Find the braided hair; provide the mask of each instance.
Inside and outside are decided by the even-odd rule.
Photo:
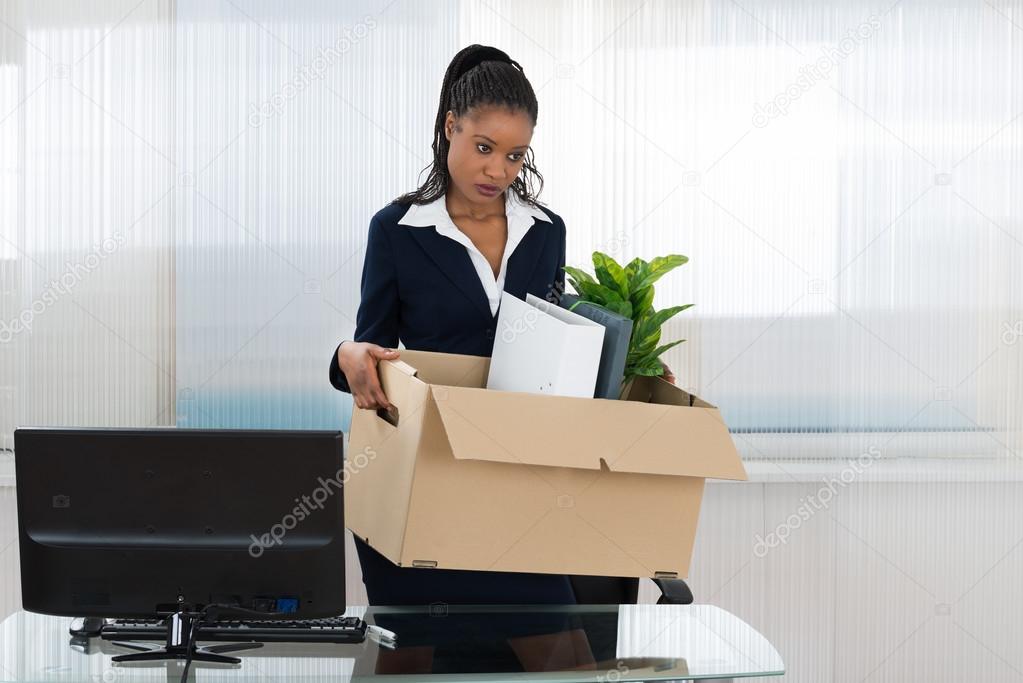
[[[446,193],[450,180],[447,159],[450,143],[443,132],[448,110],[458,117],[477,107],[488,105],[503,106],[513,110],[520,110],[527,114],[535,127],[538,108],[535,94],[520,65],[498,48],[474,44],[459,51],[448,66],[442,84],[432,146],[433,162],[422,171],[430,170],[427,179],[417,190],[403,195],[392,202],[408,205],[430,203]],[[532,147],[525,152],[522,170],[510,187],[525,203],[535,206],[543,185],[543,178],[534,165]]]

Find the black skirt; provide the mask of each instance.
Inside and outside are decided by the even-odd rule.
[[[432,604],[503,605],[577,604],[570,579],[566,575],[399,567],[356,536],[355,541],[370,605],[428,605]]]

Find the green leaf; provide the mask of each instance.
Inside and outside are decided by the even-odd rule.
[[[688,262],[688,257],[681,255],[669,255],[662,257],[657,257],[652,260],[649,265],[649,270],[644,277],[633,283],[633,289],[642,288],[651,285],[663,276],[675,268]]]
[[[661,328],[652,328],[642,337],[638,337],[634,339],[633,350],[637,353],[642,355],[650,352],[656,347],[660,340],[662,332]]]
[[[650,286],[639,290],[632,291],[630,298],[633,311],[640,315],[648,312],[652,305],[654,294],[654,288]]]
[[[634,360],[634,364],[641,366],[646,364],[655,362],[660,363],[660,356],[669,349],[685,341],[686,340],[678,340],[660,346],[644,355]]]
[[[623,304],[628,303],[627,300],[621,297],[616,290],[601,285],[597,285],[597,290],[602,293],[605,299],[605,306],[610,307],[610,304]]]
[[[649,340],[655,334],[659,333],[659,326],[652,323],[653,311],[651,310],[637,321],[634,325],[631,342],[633,347],[639,348],[650,343]],[[648,347],[652,349],[653,345]]]
[[[679,340],[661,345],[662,327],[670,318],[694,305],[673,306],[659,311],[653,308],[655,293],[654,284],[668,272],[688,262],[688,257],[676,254],[655,258],[648,262],[638,256],[623,267],[610,256],[599,251],[592,254],[595,276],[581,269],[565,267],[566,278],[578,292],[580,299],[633,320],[633,330],[627,355],[623,383],[638,375],[663,375],[663,365],[658,357],[684,340]]]
[[[629,264],[633,266],[629,280],[630,290],[633,292],[644,289],[643,281],[647,279],[650,273],[650,263],[638,258]]]
[[[586,301],[604,306],[607,300],[601,290],[602,286],[595,282],[583,281],[577,282],[573,281],[572,284],[577,290],[581,301]]]
[[[596,280],[591,275],[585,271],[571,266],[565,266],[564,269],[567,275],[580,282],[588,282],[596,284]]]
[[[648,323],[652,316],[652,309],[635,318],[631,339],[631,347],[638,347],[643,341],[649,337],[654,328]]]
[[[618,292],[623,299],[628,299],[630,290],[628,279],[623,268],[611,257],[598,251],[594,251],[592,257],[595,272],[601,284]]]
[[[677,345],[686,341],[685,339],[681,339],[660,346],[650,353],[651,356],[658,359],[663,353]]]
[[[626,318],[632,318],[632,306],[630,302],[624,300],[620,302],[609,302],[606,307],[609,310]]]
[[[583,289],[580,290],[581,298],[587,301],[602,305],[610,310],[618,312],[616,308],[612,308],[612,304],[620,306],[628,303],[616,291],[598,283],[581,282],[577,284]],[[628,316],[631,317],[631,303]]]
[[[654,312],[643,320],[643,324],[649,329],[658,329],[669,319],[678,313],[692,307],[693,303],[684,305],[671,307]]]
[[[636,256],[630,263],[625,266],[624,270],[630,284],[630,289],[631,289],[635,274],[641,265],[647,263],[642,259]]]
[[[660,328],[654,328],[645,334],[645,336],[633,338],[630,351],[634,360],[646,355],[654,349],[660,340],[661,332]]]
[[[633,368],[632,374],[644,376],[661,376],[664,372],[664,367],[658,362],[656,366],[650,365],[640,365]]]
[[[630,352],[645,354],[653,350],[659,342],[663,323],[678,313],[691,307],[693,304],[673,307],[656,311],[642,317],[634,329],[630,344]]]

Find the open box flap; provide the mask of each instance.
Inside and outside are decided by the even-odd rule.
[[[742,480],[747,479],[743,465],[716,407],[669,405],[631,401],[564,397],[488,390],[480,388],[430,385],[454,458],[520,464],[553,466],[612,471]]]
[[[405,372],[428,384],[476,387],[485,386],[490,361],[490,357],[401,349],[399,360],[382,362],[393,364],[401,363],[411,370]]]

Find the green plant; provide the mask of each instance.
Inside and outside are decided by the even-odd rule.
[[[673,269],[688,262],[687,256],[673,254],[655,258],[648,262],[637,257],[623,267],[607,254],[595,251],[592,256],[595,277],[580,269],[566,266],[565,271],[568,281],[575,289],[580,301],[573,304],[572,309],[583,301],[591,303],[633,320],[633,326],[623,379],[623,386],[636,376],[660,376],[665,370],[659,359],[664,352],[685,340],[681,340],[660,344],[662,325],[676,314],[694,305],[688,304],[657,310],[653,309],[654,283]]]

